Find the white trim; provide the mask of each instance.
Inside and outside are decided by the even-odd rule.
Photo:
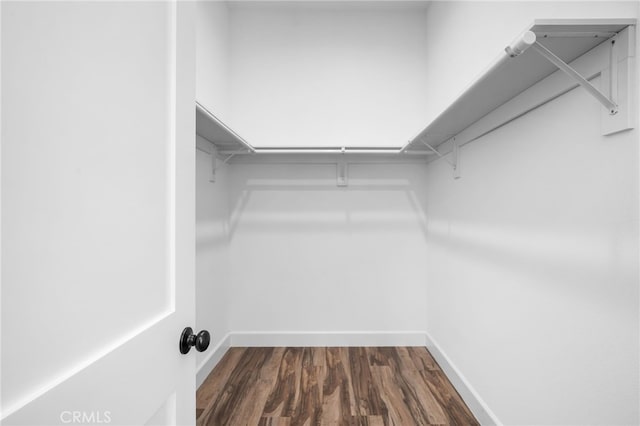
[[[206,357],[196,368],[196,388],[199,388],[230,347],[231,337],[231,333],[227,333],[218,343],[215,347],[211,349]]]
[[[307,347],[330,346],[425,346],[425,331],[348,331],[344,332],[318,331],[241,331],[231,333],[231,346],[252,346],[256,347],[283,346],[303,346]]]
[[[449,380],[460,395],[480,424],[502,426],[503,424],[488,406],[461,372],[441,348],[435,340],[427,333],[425,333],[426,343],[426,347],[437,362]]]

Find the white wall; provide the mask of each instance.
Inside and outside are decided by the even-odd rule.
[[[196,151],[196,330],[207,329],[211,334],[211,346],[206,352],[197,354],[197,364],[199,371],[197,379],[198,385],[202,382],[208,372],[215,364],[224,347],[219,352],[214,351],[218,345],[226,345],[224,338],[230,330],[229,308],[230,300],[230,270],[228,232],[228,187],[226,167],[220,167],[216,172],[215,182],[210,182],[212,163],[211,155],[201,151]],[[196,51],[196,99],[221,120],[229,121],[229,63],[228,12],[226,3],[218,1],[198,1],[197,6]],[[212,146],[200,137],[198,143],[207,150],[211,150]]]
[[[336,164],[235,164],[230,168],[231,256],[234,275],[231,312],[232,330],[239,332],[315,332],[340,333],[424,331],[426,325],[426,270],[424,266],[426,247],[423,206],[425,189],[425,164],[349,165],[349,188],[336,188]],[[328,342],[319,336],[318,340],[305,340],[305,344]]]
[[[221,120],[225,122],[229,122],[229,71],[230,63],[229,16],[227,3],[222,1],[197,1],[196,56],[196,74],[197,88],[196,99]]]
[[[431,96],[426,89],[425,78],[427,74],[425,8],[424,2],[395,3],[359,2],[346,3],[286,2],[238,2],[230,5],[231,66],[230,70],[232,127],[249,142],[257,146],[291,145],[316,146],[401,146],[424,126],[426,112]]]
[[[428,165],[427,192],[428,240],[428,332],[503,424],[638,424],[639,375],[638,172],[638,130],[607,137],[600,136],[600,105],[580,88],[575,90],[462,148],[462,179],[453,181],[448,165],[440,160]],[[442,104],[450,93],[460,91],[464,83],[496,52],[534,18],[565,17],[637,17],[638,4],[595,3],[588,2],[571,4],[537,3],[435,3],[428,18],[430,74],[429,89]],[[450,55],[466,42],[472,43],[465,56]],[[444,37],[448,28],[457,28],[458,37]],[[482,14],[483,20],[469,19]]]
[[[198,331],[204,329],[208,330],[211,334],[211,349],[203,353],[197,353],[197,364],[199,368],[231,329],[229,313],[230,295],[230,267],[228,221],[228,185],[227,168],[223,166],[216,170],[215,182],[210,182],[211,168],[211,155],[197,150],[196,175],[196,326]]]

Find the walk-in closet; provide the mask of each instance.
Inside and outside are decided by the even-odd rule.
[[[32,1],[0,0],[0,339],[0,422],[4,425],[195,425],[199,426],[640,425],[640,187],[638,41],[639,1],[362,1],[270,0]]]

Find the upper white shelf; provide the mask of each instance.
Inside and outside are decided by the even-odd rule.
[[[255,148],[216,117],[202,105],[196,101],[196,133],[216,146],[219,152],[230,154],[380,154],[389,155],[406,154],[433,155],[436,148],[502,105],[558,70],[559,65],[541,55],[540,49],[549,51],[548,56],[556,56],[560,62],[569,63],[628,27],[636,24],[636,19],[555,19],[551,20],[535,20],[512,45],[508,46],[502,54],[466,90],[415,137],[402,147],[269,147]],[[533,39],[533,43],[543,45],[530,47],[532,42],[529,37]]]
[[[559,69],[533,49],[525,49],[524,52],[516,56],[511,55],[505,51],[488,69],[463,91],[461,95],[425,128],[402,148],[402,152],[413,153],[431,151],[424,143],[436,148],[500,106]],[[551,51],[563,61],[569,63],[610,38],[628,26],[637,24],[635,19],[601,19],[567,20],[536,20],[523,34],[529,31],[535,33],[535,40]]]
[[[196,101],[196,133],[216,146],[218,150],[242,153],[252,153],[256,150],[246,141],[227,126],[202,105]]]
[[[294,147],[254,147],[231,129],[200,103],[196,101],[196,133],[214,145],[221,154],[233,155],[244,154],[383,154],[390,155],[399,154],[401,147],[308,147],[304,146]],[[429,155],[432,153],[423,153],[419,152],[415,154],[424,154]]]

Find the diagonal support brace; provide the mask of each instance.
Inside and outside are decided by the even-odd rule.
[[[453,144],[451,153],[452,155],[452,162],[448,159],[435,148],[426,142],[422,140],[420,140],[426,147],[440,158],[447,162],[451,166],[453,171],[453,175],[454,179],[459,179],[461,175],[460,176],[459,163],[459,144],[456,142],[455,137],[451,140]]]
[[[424,144],[427,148],[435,154],[441,159],[444,159],[447,163],[453,167],[454,167],[454,163],[453,163],[450,161],[436,149],[426,142],[422,140],[419,141]]]
[[[216,152],[214,152],[210,155],[212,155],[212,167],[210,179],[210,182],[215,182],[216,171],[221,167],[226,164],[229,163],[227,162],[237,154],[234,153],[230,154],[225,158],[218,164],[218,162]]]
[[[215,164],[213,168],[213,172],[215,173],[215,171],[224,165],[228,163],[228,161],[236,155],[235,153],[231,153],[233,154],[229,154],[226,158],[222,160],[220,164]],[[214,158],[215,160],[215,155]]]
[[[561,70],[572,78],[607,108],[610,114],[613,115],[618,112],[618,105],[606,96],[575,70],[543,45],[536,41],[531,47]]]

